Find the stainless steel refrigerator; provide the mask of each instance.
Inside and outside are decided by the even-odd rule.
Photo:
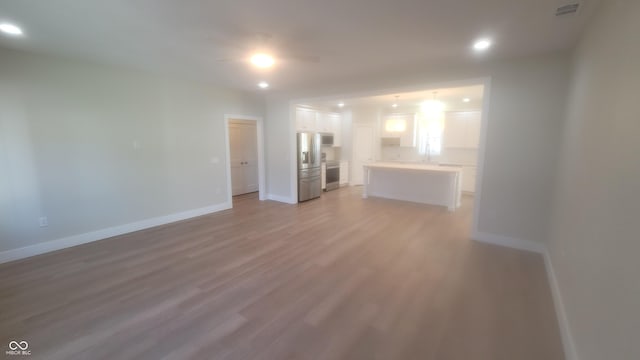
[[[321,138],[320,134],[305,132],[297,133],[297,153],[298,175],[298,201],[301,202],[320,197],[321,191]]]

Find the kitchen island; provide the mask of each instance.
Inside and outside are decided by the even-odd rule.
[[[428,204],[446,206],[449,211],[453,211],[460,206],[462,177],[462,168],[453,166],[443,166],[431,164],[410,163],[377,162],[364,165],[364,185],[363,198],[378,197]]]

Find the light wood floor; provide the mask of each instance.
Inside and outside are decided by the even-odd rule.
[[[6,264],[0,266],[0,340],[4,349],[10,340],[28,340],[33,358],[54,359],[423,359],[551,360],[563,358],[558,327],[541,255],[471,242],[469,236],[473,199],[465,196],[463,208],[451,214],[442,208],[378,199],[360,199],[360,188],[346,188],[324,194],[321,199],[297,205],[258,201],[255,194],[234,199],[234,209]]]

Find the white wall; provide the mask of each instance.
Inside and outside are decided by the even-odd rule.
[[[273,94],[267,99],[270,148],[267,157],[267,167],[278,170],[269,172],[268,181],[269,192],[284,197],[295,199],[292,181],[290,157],[295,147],[291,133],[288,107],[291,100],[321,97],[339,98],[340,95],[371,92],[378,89],[387,92],[424,88],[424,85],[451,86],[451,82],[491,77],[490,104],[484,178],[482,180],[482,197],[478,228],[481,232],[526,240],[543,241],[548,237],[548,211],[550,207],[556,161],[568,82],[569,58],[565,53],[540,57],[509,61],[484,62],[462,65],[451,65],[439,68],[427,67],[360,79],[353,79],[331,84],[318,85],[286,94]]]
[[[576,51],[570,91],[570,97],[560,165],[549,250],[578,355],[581,360],[615,360],[640,359],[640,235],[638,223],[640,219],[640,120],[638,109],[638,97],[640,86],[640,40],[640,2],[633,0],[612,0],[603,4]]]
[[[341,160],[349,161],[349,166],[351,169],[352,149],[352,145],[353,115],[350,110],[346,110],[341,113],[341,151],[340,149]]]
[[[271,96],[271,101],[266,103],[265,133],[267,192],[271,198],[275,196],[279,198],[288,199],[292,202],[297,202],[297,194],[293,193],[290,194],[291,184],[291,177],[295,175],[295,141],[295,114],[290,107],[289,98],[280,96]],[[293,138],[292,142],[289,138]]]
[[[348,159],[349,163],[349,184],[362,184],[363,180],[363,170],[354,168],[359,165],[355,160],[354,156],[356,156],[355,141],[354,131],[357,126],[362,125],[372,127],[374,136],[373,143],[373,148],[374,150],[373,157],[375,161],[381,159],[380,150],[379,125],[381,113],[377,106],[373,106],[360,105],[358,106],[350,107],[351,121],[351,128],[349,141],[351,146],[350,151],[351,157]]]
[[[264,102],[250,95],[202,84],[178,80],[135,71],[52,57],[34,55],[0,48],[0,251],[8,250],[124,224],[227,202],[225,160],[224,113],[263,115]],[[40,228],[37,222],[40,216],[48,216],[49,227]],[[220,159],[216,165],[210,161],[213,157]],[[133,141],[138,141],[139,149],[134,148]]]

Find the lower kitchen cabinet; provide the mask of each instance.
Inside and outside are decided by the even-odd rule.
[[[462,166],[462,191],[469,193],[475,193],[476,175],[476,166]]]
[[[340,170],[339,185],[344,185],[348,184],[349,180],[349,165],[348,161],[340,161]]]

